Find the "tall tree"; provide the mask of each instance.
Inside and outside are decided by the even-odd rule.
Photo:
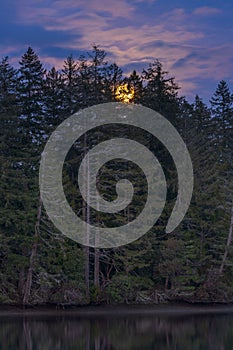
[[[116,95],[117,87],[122,84],[122,75],[123,73],[116,63],[114,63],[105,67],[104,72],[104,90],[106,103],[107,102],[116,100]]]
[[[90,105],[91,93],[91,83],[90,79],[91,75],[90,68],[89,69],[90,64],[87,58],[83,55],[81,55],[78,60],[78,69],[77,67],[78,75],[78,85],[77,87],[78,91],[77,93],[79,101],[79,105],[81,109],[88,107]]]
[[[222,152],[227,149],[232,145],[232,138],[233,116],[233,97],[225,80],[220,81],[214,94],[210,101],[212,114],[215,125],[215,132],[214,136],[216,137],[216,141]]]
[[[27,249],[23,254],[28,260],[28,266],[27,271],[21,271],[21,278],[23,285],[23,303],[26,304],[29,302],[34,264],[37,252],[38,238],[41,207],[41,200],[38,201],[39,195],[38,181],[39,161],[41,151],[44,143],[44,139],[47,133],[47,122],[44,117],[44,96],[43,94],[45,70],[37,55],[30,46],[22,57],[19,63],[20,64],[17,91],[17,96],[19,108],[19,117],[20,123],[19,130],[22,135],[21,148],[24,152],[21,164],[22,179],[25,183],[24,188],[25,196],[23,205],[28,208],[28,213],[33,220],[33,225],[24,227],[21,235],[25,242]]]
[[[133,70],[129,77],[128,76],[125,80],[133,90],[134,94],[132,101],[132,102],[136,103],[140,103],[142,101],[143,97],[143,84],[142,79],[136,71],[137,70]]]
[[[90,74],[91,94],[91,98],[89,102],[89,105],[96,104],[98,104],[104,101],[104,80],[105,76],[104,73],[104,69],[107,64],[107,61],[105,61],[106,53],[104,50],[100,49],[98,45],[93,45],[92,52],[88,53],[90,64],[89,68],[90,70]]]
[[[4,114],[10,113],[8,114],[16,113],[16,91],[17,71],[10,65],[8,57],[6,57],[1,60],[0,65],[0,113],[6,113]]]
[[[45,93],[44,102],[44,111],[46,120],[49,127],[53,129],[55,127],[61,122],[64,117],[64,100],[63,102],[64,94],[64,82],[60,73],[53,66],[52,69],[46,73],[44,88],[44,95]]]
[[[18,104],[20,108],[20,116],[24,130],[27,131],[28,137],[35,141],[40,142],[41,137],[44,133],[43,102],[44,102],[43,95],[44,80],[45,70],[42,65],[37,54],[33,50],[30,46],[19,62],[20,68],[19,67],[18,88]]]
[[[78,90],[78,62],[74,60],[73,55],[69,55],[71,56],[68,56],[64,63],[62,71],[62,78],[64,82],[64,88],[65,86],[63,98],[64,99],[63,104],[66,116],[69,116],[78,111],[79,107]]]
[[[175,124],[178,111],[179,113],[178,92],[179,88],[175,81],[173,77],[169,77],[168,72],[163,70],[162,63],[157,60],[150,64],[148,70],[143,70],[142,75],[144,87],[142,103],[146,106],[164,115],[168,119]]]
[[[25,289],[25,280],[26,274],[29,264],[30,249],[32,244],[34,227],[36,215],[36,205],[38,194],[38,190],[34,168],[35,164],[32,160],[30,150],[27,143],[25,143],[25,138],[17,117],[9,114],[6,116],[2,115],[0,121],[1,125],[0,129],[1,149],[0,155],[1,161],[1,175],[0,179],[1,195],[0,207],[1,215],[1,220],[0,229],[3,240],[6,244],[3,250],[4,259],[2,267],[5,268],[6,280],[2,282],[5,288],[9,288],[8,298],[18,302],[22,302]]]

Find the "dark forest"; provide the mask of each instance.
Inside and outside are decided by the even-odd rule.
[[[30,46],[20,59],[18,69],[12,66],[7,56],[0,61],[0,245],[0,304],[36,305],[49,304],[65,307],[71,305],[135,303],[156,304],[174,301],[181,301],[210,303],[215,302],[233,303],[233,252],[232,245],[233,211],[232,193],[233,187],[233,96],[226,81],[221,80],[207,106],[199,95],[191,102],[182,95],[174,77],[164,70],[162,63],[156,59],[140,73],[135,71],[126,77],[117,63],[108,63],[106,52],[94,45],[87,54],[76,59],[71,55],[65,59],[62,69],[45,69],[37,54]],[[190,153],[194,170],[194,189],[191,204],[182,222],[172,233],[166,234],[165,227],[177,195],[177,177],[175,167],[166,151],[151,135],[141,135],[143,143],[163,161],[168,189],[167,202],[161,217],[153,228],[141,238],[129,245],[108,249],[101,249],[82,246],[64,236],[55,227],[47,216],[40,198],[38,178],[41,153],[49,136],[60,123],[71,115],[85,108],[102,103],[119,101],[140,104],[158,112],[168,119],[180,133]],[[120,129],[109,130],[104,128],[89,135],[88,144],[81,140],[76,142],[68,153],[63,171],[64,190],[71,207],[85,220],[89,211],[78,194],[77,183],[77,167],[85,149],[102,140],[111,130],[116,136],[137,137],[137,131]],[[136,201],[144,200],[145,194],[138,189],[141,174],[132,165],[118,164],[107,164],[104,170],[108,180],[101,182],[100,189],[104,194],[112,183],[112,175],[121,170],[127,178],[139,176],[138,186],[135,181]],[[91,220],[111,225],[117,221],[118,225],[134,218],[137,214],[133,205],[128,207],[123,216],[112,219],[102,213]]]

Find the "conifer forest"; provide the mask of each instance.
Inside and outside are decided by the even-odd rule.
[[[140,72],[133,71],[126,76],[117,63],[109,63],[107,53],[95,44],[87,54],[76,59],[71,55],[64,60],[62,69],[46,69],[35,51],[29,47],[16,66],[12,66],[10,57],[1,58],[0,66],[0,304],[35,305],[73,305],[135,303],[156,304],[179,301],[210,303],[215,302],[228,303],[233,301],[233,157],[233,95],[226,81],[222,80],[213,87],[213,95],[206,105],[198,94],[193,101],[187,99],[173,77],[165,69],[162,62],[155,60]],[[177,171],[171,157],[162,144],[148,133],[138,133],[137,129],[119,126],[110,130],[108,125],[89,133],[75,142],[67,155],[63,169],[63,186],[68,202],[77,215],[96,224],[109,226],[120,225],[135,218],[147,195],[142,191],[143,175],[138,168],[129,162],[118,160],[114,163],[109,162],[99,171],[99,192],[110,201],[115,198],[114,183],[123,176],[130,180],[134,187],[133,201],[122,214],[112,217],[106,213],[95,214],[88,207],[78,191],[77,172],[82,157],[95,144],[108,139],[112,135],[130,138],[142,143],[156,155],[164,169],[168,189],[165,208],[158,221],[149,232],[130,244],[114,248],[94,248],[81,245],[69,239],[58,230],[49,219],[41,201],[39,187],[39,170],[41,155],[48,138],[59,124],[73,114],[85,108],[104,103],[117,101],[142,105],[158,112],[170,121],[182,137],[190,153],[194,171],[194,191],[189,209],[180,225],[171,233],[165,233],[165,227],[177,196]]]

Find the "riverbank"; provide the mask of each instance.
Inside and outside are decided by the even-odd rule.
[[[166,315],[170,316],[175,315],[181,315],[216,314],[233,314],[233,304],[199,304],[191,305],[187,303],[173,303],[175,304],[157,305],[113,305],[83,306],[71,306],[67,308],[58,308],[50,306],[37,306],[24,308],[20,306],[0,305],[0,317],[36,316],[52,316],[50,317],[59,316],[64,316],[66,315],[78,317],[102,317],[112,315],[115,317],[130,316],[159,316]]]

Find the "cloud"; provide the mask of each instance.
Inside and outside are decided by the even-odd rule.
[[[185,71],[188,76],[192,78],[199,76],[202,78],[211,78],[217,81],[226,77],[229,75],[229,71],[233,71],[233,61],[231,58],[233,55],[233,47],[229,44],[225,44],[217,47],[209,48],[196,48],[190,53],[186,56],[178,60],[173,64],[172,69],[176,69],[180,71]],[[221,53],[224,52],[224,55]]]
[[[178,60],[170,67],[170,71],[174,73],[177,81],[182,88],[182,92],[187,96],[193,96],[194,93],[202,94],[206,97],[208,95],[208,91],[206,91],[208,84],[212,86],[212,90],[214,91],[215,87],[220,80],[224,79],[228,81],[229,79],[229,72],[233,72],[233,60],[230,58],[233,57],[233,47],[229,44],[225,44],[209,48],[194,47],[189,49],[192,51],[189,54]]]
[[[152,4],[156,2],[158,0],[131,0],[131,3],[137,3],[135,4],[140,3],[145,3]]]
[[[13,45],[7,45],[9,46],[4,45],[0,45],[0,56],[3,57],[16,53],[20,48],[20,47],[18,44],[17,46]]]
[[[196,8],[193,12],[194,15],[208,16],[213,15],[220,14],[222,12],[221,9],[212,7],[204,6],[202,7]]]
[[[129,64],[143,63],[145,65],[157,58],[170,67],[178,60],[189,54],[188,42],[197,40],[203,37],[203,33],[190,31],[183,25],[168,27],[168,18],[172,17],[173,21],[179,21],[183,20],[185,13],[181,8],[166,14],[166,21],[164,17],[159,19],[156,24],[152,24],[134,25],[134,20],[128,24],[128,21],[119,27],[113,26],[109,18],[93,12],[88,12],[80,9],[68,14],[58,15],[52,20],[48,18],[38,16],[36,12],[32,15],[27,17],[27,21],[32,22],[40,22],[44,29],[50,32],[68,32],[73,34],[70,40],[61,40],[58,44],[56,36],[56,46],[71,51],[79,49],[88,50],[93,43],[99,44],[101,48],[106,50],[112,59],[122,66]],[[65,2],[58,0],[56,9],[60,11]],[[94,7],[94,3],[88,3],[88,8]],[[40,7],[39,14],[44,13],[44,10]],[[69,0],[69,5],[74,6],[74,2]],[[51,40],[51,47],[54,45]]]
[[[60,19],[66,19],[67,15],[76,13],[80,15],[80,17],[84,15],[91,15],[101,13],[106,15],[104,16],[112,16],[116,18],[129,18],[134,10],[134,6],[129,4],[126,0],[119,0],[114,2],[114,4],[112,0],[103,0],[97,3],[95,0],[57,0],[51,1],[48,6],[46,0],[37,0],[32,2],[34,3],[29,3],[28,0],[21,0],[18,7],[18,15],[24,22],[31,23],[32,20],[34,23],[47,24],[52,22],[56,23]]]
[[[163,64],[165,69],[175,76],[182,87],[182,94],[190,93],[200,87],[198,80],[206,79],[217,80],[229,76],[229,71],[233,71],[233,63],[231,59],[233,51],[230,44],[211,46],[207,32],[203,33],[204,26],[199,26],[200,16],[218,15],[222,11],[217,8],[204,6],[197,8],[191,13],[186,11],[182,8],[174,8],[170,11],[163,12],[159,14],[148,10],[158,8],[158,3],[153,0],[103,0],[99,3],[95,0],[34,0],[32,4],[31,0],[19,0],[18,5],[18,16],[17,20],[23,29],[27,27],[33,34],[33,28],[40,28],[43,33],[44,43],[35,41],[37,47],[41,45],[40,58],[48,66],[54,65],[60,69],[64,58],[72,52],[78,56],[78,52],[90,50],[93,43],[97,44],[108,53],[109,61],[114,61],[128,73],[135,69],[139,71],[158,58]],[[38,35],[28,35],[24,36],[36,38],[41,35],[38,29]],[[144,4],[148,5],[147,9],[144,14]],[[34,42],[30,43],[34,48]]]
[[[52,68],[52,67],[56,67],[57,70],[61,70],[63,66],[65,57],[63,58],[57,58],[53,56],[49,56],[44,54],[41,54],[40,57],[41,62],[43,62],[44,67],[48,70]]]

